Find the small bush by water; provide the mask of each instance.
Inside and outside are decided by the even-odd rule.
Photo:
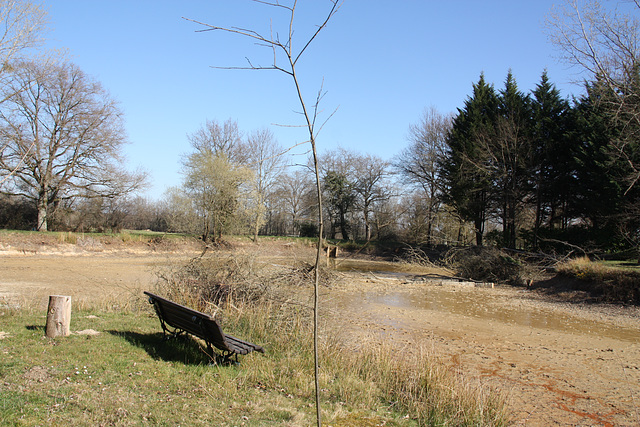
[[[514,285],[519,285],[523,283],[523,275],[525,267],[521,261],[511,255],[499,249],[492,247],[471,246],[463,248],[452,248],[444,255],[444,263],[458,275],[465,278],[481,281],[489,282],[506,283]]]

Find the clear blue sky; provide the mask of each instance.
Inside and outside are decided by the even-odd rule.
[[[149,172],[152,186],[145,195],[158,200],[167,187],[181,184],[181,158],[191,150],[186,136],[195,131],[208,119],[223,122],[231,117],[245,133],[268,126],[285,148],[306,139],[303,129],[273,125],[302,125],[299,105],[290,80],[284,74],[271,71],[234,71],[214,69],[210,66],[243,66],[247,56],[256,64],[270,65],[270,52],[245,39],[218,32],[196,32],[200,27],[182,17],[217,25],[250,28],[267,34],[272,17],[277,28],[279,10],[245,0],[191,0],[187,1],[151,0],[58,0],[46,2],[52,29],[48,46],[68,48],[72,61],[101,83],[122,106],[129,142],[125,150],[129,168],[141,167]],[[408,126],[418,122],[425,108],[433,106],[445,114],[461,107],[481,73],[499,89],[511,68],[521,90],[532,91],[545,68],[564,96],[581,93],[582,87],[572,84],[577,73],[558,61],[557,53],[544,34],[544,20],[555,1],[546,0],[438,0],[348,0],[304,56],[298,70],[308,103],[312,102],[324,79],[323,117],[338,109],[318,137],[320,151],[341,147],[390,159],[407,145]],[[330,3],[325,0],[299,0],[296,38],[303,39],[324,17]],[[291,160],[302,164],[305,158],[299,155]]]

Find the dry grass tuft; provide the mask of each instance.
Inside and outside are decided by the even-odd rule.
[[[181,304],[189,306],[204,312],[211,311],[212,306],[217,310],[220,305],[229,304],[255,303],[266,296],[269,288],[262,271],[262,267],[256,263],[255,257],[240,253],[228,254],[217,252],[213,255],[206,257],[197,257],[192,259],[186,264],[169,265],[157,271],[156,291],[164,297]]]
[[[444,364],[425,348],[399,349],[392,344],[371,340],[356,352],[338,345],[325,345],[322,357],[330,367],[324,369],[331,372],[330,382],[340,384],[341,398],[347,401],[357,401],[366,406],[374,406],[384,402],[388,407],[401,412],[418,421],[419,425],[481,425],[486,426],[505,425],[508,419],[504,397],[477,382],[472,382],[446,368]]]

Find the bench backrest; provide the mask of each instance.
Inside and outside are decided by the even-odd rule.
[[[165,322],[174,328],[187,332],[205,340],[223,351],[232,351],[228,344],[224,334],[221,328],[218,324],[211,316],[145,291],[144,294],[146,294],[154,305],[159,316]]]

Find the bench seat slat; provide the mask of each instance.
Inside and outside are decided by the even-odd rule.
[[[265,352],[264,348],[258,345],[253,344],[242,340],[230,335],[225,334],[226,342],[231,346],[241,349],[243,352],[242,354],[246,354],[252,351],[257,351],[263,353]]]

